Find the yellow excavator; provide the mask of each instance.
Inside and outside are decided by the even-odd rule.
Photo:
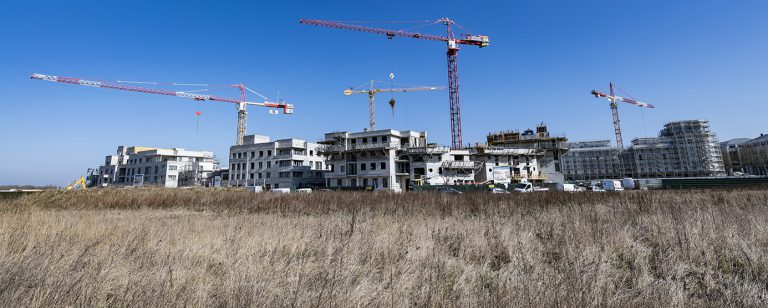
[[[83,190],[87,189],[86,181],[84,177],[80,175],[79,179],[76,180],[65,188],[68,191],[73,189],[79,185],[80,185]]]

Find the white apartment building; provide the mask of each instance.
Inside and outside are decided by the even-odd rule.
[[[400,191],[407,189],[411,176],[411,167],[407,156],[403,156],[405,149],[413,147],[422,147],[426,145],[426,132],[406,131],[400,131],[389,129],[359,132],[339,132],[327,133],[321,142],[322,146],[319,151],[326,156],[329,171],[326,175],[326,186],[332,188],[368,188],[376,190],[383,189],[387,190]]]
[[[318,144],[298,139],[286,139],[271,141],[268,136],[250,135],[244,137],[243,145],[235,145],[230,148],[228,186],[262,186],[267,189],[280,188],[289,188],[293,190],[301,188],[312,188],[325,186],[324,174],[327,170],[324,158],[318,151]]]
[[[127,186],[154,185],[172,188],[182,186],[198,186],[210,184],[212,173],[218,169],[218,163],[212,151],[194,151],[177,148],[162,148],[131,146],[118,146],[116,154],[106,156],[104,165],[99,168],[99,174],[98,185],[102,187],[109,186]]]
[[[521,180],[542,181],[546,178],[540,169],[540,158],[544,156],[544,151],[532,149],[508,149],[481,147],[466,149],[452,149],[427,143],[427,132],[385,130],[354,132],[335,132],[326,134],[320,152],[326,155],[329,171],[326,175],[326,185],[330,188],[340,188],[401,191],[410,189],[412,183],[435,185],[458,185],[480,183],[508,183]],[[506,175],[499,178],[499,174]]]

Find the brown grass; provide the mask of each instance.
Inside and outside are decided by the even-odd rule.
[[[449,195],[431,194],[316,193],[309,195],[256,194],[239,191],[169,190],[115,190],[107,189],[65,193],[47,192],[0,202],[0,307],[29,306],[381,306],[555,306],[641,305],[664,306],[739,305],[766,306],[768,297],[768,190],[661,191],[613,193],[549,193],[500,195],[480,194]]]

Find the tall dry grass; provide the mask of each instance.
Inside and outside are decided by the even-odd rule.
[[[309,195],[256,194],[239,191],[174,190],[115,190],[107,189],[65,193],[47,192],[0,202],[0,306],[413,306],[506,306],[510,305],[563,306],[651,305],[656,306],[744,305],[764,306],[768,300],[768,190],[656,191],[615,194],[583,193],[576,194],[556,193],[499,195],[481,194],[448,195],[432,194],[317,193]]]

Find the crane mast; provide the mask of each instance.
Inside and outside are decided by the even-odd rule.
[[[236,144],[241,145],[246,131],[247,123],[247,105],[274,108],[278,108],[283,109],[284,114],[293,114],[294,108],[293,104],[266,101],[262,102],[249,102],[245,100],[245,85],[241,84],[236,84],[232,86],[239,88],[241,92],[241,99],[226,98],[217,96],[200,94],[181,91],[174,91],[121,85],[107,82],[86,80],[78,78],[57,76],[40,74],[33,74],[30,78],[40,80],[85,86],[118,90],[172,96],[191,99],[198,101],[213,101],[231,103],[235,104],[238,111]]]
[[[464,34],[459,38],[454,37],[452,26],[455,22],[448,18],[442,18],[434,22],[444,24],[447,28],[447,36],[441,36],[418,33],[401,30],[394,30],[351,25],[337,22],[307,19],[301,19],[299,23],[310,25],[320,26],[344,30],[348,30],[378,34],[385,34],[387,38],[402,37],[421,39],[446,42],[447,46],[447,54],[449,100],[451,127],[451,148],[458,149],[463,147],[462,134],[459,88],[458,65],[457,57],[459,49],[458,45],[471,45],[481,47],[487,47],[490,43],[488,36],[479,35]]]
[[[651,104],[640,102],[633,99],[621,97],[614,94],[614,86],[612,82],[609,85],[609,94],[605,94],[596,90],[592,90],[591,94],[598,98],[605,98],[610,101],[610,106],[612,114],[612,118],[617,145],[617,146],[620,151],[624,149],[623,139],[621,130],[620,121],[618,110],[618,106],[617,102],[623,102],[635,105],[639,107],[651,108],[655,108],[655,106]]]
[[[395,88],[374,88],[374,80],[370,80],[370,88],[366,90],[362,90],[346,89],[343,91],[344,95],[349,96],[353,94],[368,94],[369,100],[369,130],[375,130],[375,97],[376,93],[385,92],[391,93],[396,92],[412,92],[427,91],[442,90],[446,88],[441,86],[431,87],[424,86],[424,87]]]

